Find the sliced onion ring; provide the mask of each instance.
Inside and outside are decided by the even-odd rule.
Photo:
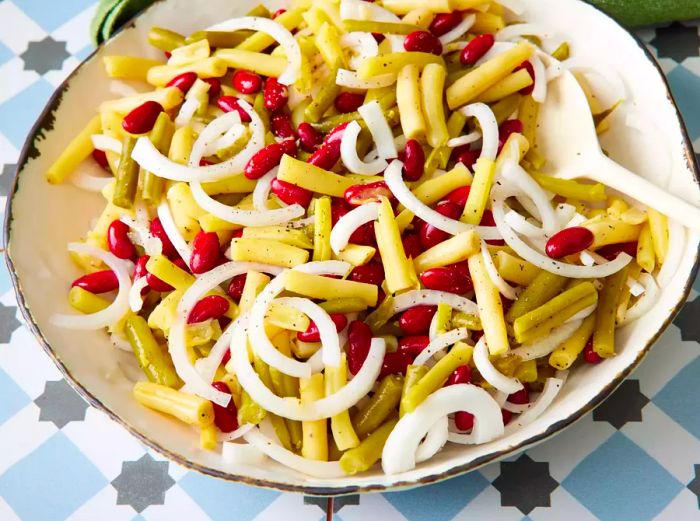
[[[639,280],[644,288],[644,292],[632,306],[626,311],[624,319],[617,327],[621,327],[630,323],[636,320],[648,312],[657,302],[660,289],[653,277],[647,273],[640,274]]]
[[[481,129],[483,142],[482,151],[480,157],[494,161],[497,155],[499,134],[498,125],[495,115],[489,106],[483,103],[478,102],[465,106],[459,110],[467,117],[472,117],[476,118]]]
[[[338,69],[335,80],[337,85],[353,89],[366,90],[387,87],[395,83],[397,79],[396,74],[390,73],[375,76],[369,79],[364,79],[360,78],[357,72],[344,69]]]
[[[548,355],[566,340],[580,327],[582,320],[576,320],[564,324],[554,329],[545,337],[511,350],[509,354],[520,357],[522,361],[526,361],[543,357]]]
[[[379,157],[385,159],[392,159],[398,157],[398,153],[394,141],[393,133],[379,104],[377,101],[372,101],[358,108],[358,112],[364,120],[376,144]]]
[[[452,29],[446,33],[439,37],[439,39],[443,46],[459,38],[465,34],[473,25],[476,20],[475,14],[471,14],[464,17],[461,22]]]
[[[165,232],[168,238],[171,242],[182,259],[189,265],[192,252],[190,247],[182,235],[181,235],[173,217],[167,200],[165,200],[157,207],[157,214]]]
[[[434,355],[438,352],[443,350],[461,340],[463,340],[469,336],[469,330],[466,328],[457,328],[438,336],[427,345],[418,355],[415,359],[412,365],[423,365]]]
[[[331,231],[330,238],[331,248],[336,255],[348,245],[350,238],[355,231],[366,223],[376,220],[378,215],[379,203],[369,203],[357,207],[341,217]]]
[[[122,143],[117,139],[113,137],[102,134],[94,134],[91,136],[91,140],[95,149],[107,152],[108,150],[117,154],[121,154],[122,148]]]
[[[148,286],[147,280],[145,276],[139,278],[134,281],[130,289],[129,294],[129,306],[132,312],[137,313],[142,309],[143,303],[143,298],[141,294],[141,291]]]
[[[474,315],[478,315],[478,308],[476,304],[468,299],[451,293],[434,290],[411,290],[394,297],[392,310],[392,316],[415,306],[436,306],[441,303],[445,303],[467,314]]]
[[[272,180],[276,178],[279,168],[280,167],[275,167],[259,179],[258,180],[252,194],[252,200],[254,209],[258,211],[267,211],[268,209],[267,205],[271,187]]]
[[[505,281],[498,272],[485,241],[481,240],[481,252],[486,270],[492,282],[498,289],[501,294],[510,300],[515,300],[518,298],[519,292]]]
[[[545,383],[543,390],[541,394],[528,410],[522,413],[505,427],[505,433],[509,435],[521,428],[531,423],[535,420],[546,410],[556,397],[564,383],[563,379],[555,378],[548,378]]]
[[[439,452],[448,440],[449,430],[448,431],[449,422],[447,416],[443,416],[436,421],[428,431],[423,441],[421,442],[416,451],[416,464],[429,459]]]
[[[347,126],[343,132],[340,149],[342,162],[347,169],[356,174],[367,175],[374,175],[383,171],[388,165],[387,161],[380,157],[370,162],[366,162],[359,158],[357,151],[357,140],[361,130],[360,125],[355,121],[351,121]]]
[[[490,359],[487,345],[483,336],[482,336],[475,346],[473,356],[475,365],[479,372],[486,382],[498,390],[508,395],[512,394],[519,391],[524,387],[522,383],[515,378],[511,378],[504,375],[493,365]]]

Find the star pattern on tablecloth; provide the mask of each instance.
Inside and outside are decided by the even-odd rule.
[[[659,58],[670,58],[679,63],[691,56],[697,56],[697,52],[700,47],[700,36],[698,27],[694,26],[687,26],[681,23],[675,22],[666,27],[661,27],[656,29],[656,36],[649,42],[657,49]]]
[[[16,164],[6,164],[2,166],[2,170],[0,173],[0,196],[8,196],[11,190],[14,177],[14,172],[17,166]]]
[[[25,70],[31,70],[40,74],[44,74],[52,70],[60,70],[63,66],[64,61],[70,56],[66,48],[66,42],[54,40],[51,36],[47,36],[43,40],[30,42],[27,48],[20,56],[24,62],[24,66]]]
[[[354,506],[360,504],[360,497],[357,493],[353,495],[343,496],[333,498],[333,513],[337,513],[339,511],[345,506]]]
[[[84,421],[88,405],[69,385],[65,380],[59,380],[46,382],[44,392],[33,401],[40,409],[39,421],[45,421],[54,423],[56,427],[60,428],[73,421]]]
[[[697,497],[698,503],[698,509],[700,509],[700,464],[695,464],[694,467],[695,472],[695,476],[693,480],[686,487]]]
[[[156,461],[148,454],[144,454],[141,458],[135,461],[123,461],[121,473],[110,483],[117,491],[117,505],[129,505],[139,513],[151,505],[164,505],[166,492],[175,484],[175,480],[168,474],[169,463],[164,461]]]
[[[304,496],[303,501],[303,505],[316,505],[322,510],[324,514],[328,515],[329,504],[332,500],[331,498],[316,496]]]
[[[687,341],[693,341],[700,342],[700,322],[698,318],[700,311],[700,297],[697,297],[692,301],[687,302],[678,314],[674,320],[674,323],[680,330],[682,340]]]
[[[535,507],[550,507],[550,494],[560,485],[549,473],[549,462],[537,462],[532,459],[526,453],[513,462],[500,462],[500,475],[491,483],[501,494],[501,506],[510,506],[518,508],[525,515],[529,514]]]
[[[10,340],[13,332],[21,326],[21,322],[16,317],[17,308],[14,306],[6,306],[0,302],[0,343],[8,343]]]
[[[650,400],[640,391],[639,380],[625,380],[616,391],[599,406],[593,411],[593,420],[599,422],[604,422],[606,421],[618,429],[622,428],[627,422],[641,422],[643,417],[642,410]]]

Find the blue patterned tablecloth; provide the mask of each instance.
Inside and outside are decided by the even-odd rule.
[[[188,471],[154,454],[84,401],[71,389],[23,325],[4,265],[0,276],[0,520],[48,521],[69,519],[90,521],[145,520],[283,521],[334,519],[347,521],[373,519],[388,521],[446,521],[451,519],[579,521],[597,519],[616,521],[659,519],[677,521],[700,519],[700,320],[699,283],[689,302],[641,367],[610,399],[572,428],[534,449],[461,477],[413,491],[348,497],[330,501],[230,484]],[[91,50],[87,28],[95,7],[93,0],[0,0],[0,196],[5,200],[23,140],[52,91]],[[700,147],[700,40],[697,22],[640,31],[640,36],[655,50],[671,84],[699,153]]]

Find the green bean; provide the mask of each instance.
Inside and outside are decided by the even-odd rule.
[[[407,370],[401,397],[399,412],[399,416],[401,417],[405,414],[406,404],[406,399],[411,388],[422,378],[428,373],[428,367],[424,365],[409,365]]]
[[[169,52],[185,44],[185,37],[179,33],[163,28],[154,26],[150,30],[148,36],[148,42],[153,46],[165,52]]]
[[[463,68],[449,73],[446,79],[446,87],[450,86],[456,82],[468,73],[471,69],[465,69]]]
[[[152,130],[149,135],[149,138],[156,148],[163,154],[167,155],[174,130],[174,126],[167,113],[161,112]],[[162,196],[165,184],[165,180],[148,171],[144,171],[142,191],[142,196],[145,201],[155,205],[159,203]]]
[[[560,61],[563,61],[569,58],[570,54],[570,48],[568,42],[564,42],[550,55],[554,58]]]
[[[371,467],[380,459],[383,448],[388,438],[398,421],[397,417],[387,421],[361,442],[359,446],[353,449],[347,451],[340,457],[340,465],[343,471],[349,475],[353,475],[360,472],[367,470]]]
[[[464,327],[471,330],[478,331],[483,331],[483,327],[480,319],[478,316],[461,312],[458,312],[453,315],[451,322],[453,327]]]
[[[512,305],[506,315],[507,321],[512,323],[513,321],[545,303],[558,294],[563,288],[567,280],[566,278],[543,270],[531,282]]]
[[[285,419],[272,413],[268,413],[271,422],[274,430],[281,444],[289,450],[292,450],[292,441]],[[269,389],[274,391],[274,387],[271,375],[271,368],[259,357],[255,355],[253,362],[254,367],[260,379]]]
[[[432,149],[425,161],[425,165],[424,168],[426,176],[431,176],[437,169],[440,163],[441,159],[441,151],[442,147],[438,147]]]
[[[626,286],[628,268],[626,267],[605,279],[604,285],[600,295],[600,301],[596,310],[596,317],[595,328],[593,334],[593,351],[603,358],[613,357],[615,353],[615,324],[617,303],[622,292]]]
[[[255,96],[253,107],[259,116],[263,123],[264,128],[266,132],[270,127],[270,119],[268,111],[264,107],[264,95],[262,91]]]
[[[519,107],[522,95],[517,93],[506,97],[491,106],[492,111],[493,111],[499,125],[509,118],[515,111]]]
[[[364,438],[378,427],[393,413],[400,402],[404,379],[402,375],[394,374],[385,377],[380,384],[379,388],[370,399],[353,417],[353,424],[355,432],[360,439]]]
[[[564,197],[584,201],[605,201],[607,198],[604,185],[600,183],[587,184],[573,180],[561,179],[549,176],[536,172],[531,172],[532,176],[542,188]]]
[[[260,423],[266,416],[267,412],[255,402],[251,398],[246,391],[243,391],[241,395],[241,405],[238,411],[238,423],[241,425],[248,423],[256,425]]]
[[[125,322],[125,333],[140,366],[146,375],[149,381],[174,388],[179,388],[183,384],[176,372],[168,354],[161,348],[144,318],[132,313]]]
[[[391,319],[395,313],[394,312],[394,301],[393,297],[387,295],[380,305],[371,313],[366,317],[365,322],[371,329],[375,333]]]
[[[449,116],[447,123],[447,127],[450,138],[454,138],[459,136],[464,128],[467,118],[461,111],[455,111]],[[449,146],[440,147],[438,154],[438,164],[441,169],[445,169],[449,161],[452,150]]]
[[[115,184],[113,198],[113,204],[122,208],[130,209],[133,206],[138,186],[139,169],[139,165],[132,159],[131,155],[136,142],[136,137],[132,136],[126,136],[123,140],[119,166],[115,176]]]
[[[211,48],[232,48],[237,46],[254,33],[253,31],[239,31],[235,32],[221,31],[196,31],[186,38],[185,43],[188,44],[203,40],[207,40]]]
[[[392,22],[387,22],[360,20],[347,19],[343,21],[344,28],[348,32],[358,31],[363,32],[368,32],[384,34],[407,35],[413,32],[421,30],[418,26],[411,24]]]
[[[322,302],[318,305],[328,313],[353,313],[363,311],[367,308],[367,304],[362,298],[339,298]]]
[[[335,99],[340,91],[340,87],[333,81],[327,81],[313,100],[306,108],[304,113],[307,120],[315,123],[319,122],[327,110],[332,106]],[[338,68],[331,70],[330,78],[335,78],[337,71]]]

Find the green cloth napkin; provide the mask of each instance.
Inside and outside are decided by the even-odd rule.
[[[632,27],[678,20],[686,20],[700,17],[700,0],[587,0],[608,13],[624,25]],[[134,15],[154,2],[156,0],[100,0],[97,11],[90,28],[92,41],[96,45],[109,37]]]

